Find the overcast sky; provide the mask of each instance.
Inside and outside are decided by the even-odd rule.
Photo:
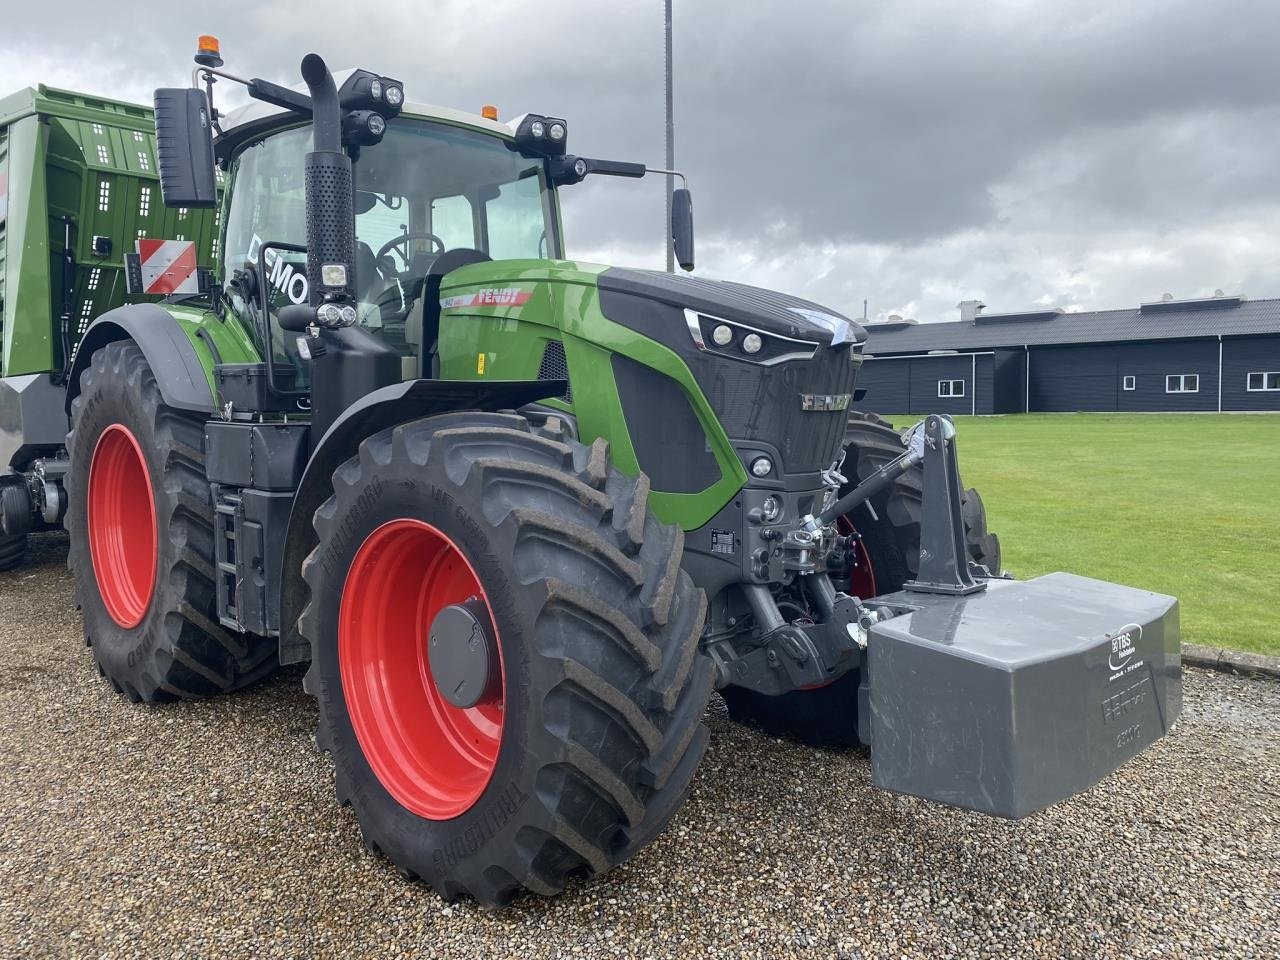
[[[1280,297],[1280,3],[1275,0],[988,0],[984,2],[675,0],[676,164],[690,175],[697,217],[699,273],[785,290],[859,316],[865,297],[872,319],[895,313],[925,321],[953,319],[960,299],[981,298],[994,311],[1039,305],[1089,309],[1130,306],[1168,292],[1179,298],[1225,292]],[[580,0],[220,2],[203,15],[192,4],[7,3],[0,38],[0,95],[36,81],[148,103],[153,87],[188,83],[196,34],[217,34],[230,72],[294,84],[302,54],[317,51],[334,67],[361,66],[404,79],[411,99],[474,110],[494,102],[506,117],[529,111],[565,116],[572,153],[661,164],[663,155],[662,0],[609,3]],[[602,178],[564,191],[570,255],[628,265],[662,265],[662,184]]]

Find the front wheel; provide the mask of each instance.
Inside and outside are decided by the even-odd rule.
[[[556,421],[536,433],[518,416],[471,413],[422,419],[374,434],[333,476],[333,495],[315,513],[318,544],[302,568],[311,596],[299,623],[313,650],[306,686],[320,704],[319,745],[334,757],[338,799],[354,807],[367,845],[391,859],[405,876],[423,878],[448,900],[465,894],[489,905],[506,903],[522,890],[554,895],[574,876],[594,876],[625,860],[662,830],[685,797],[709,736],[701,721],[713,685],[713,665],[698,650],[707,601],[680,566],[683,535],[648,512],[648,479],[624,476],[608,466],[605,442],[586,447],[559,433]]]
[[[854,593],[863,598],[896,592],[918,572],[923,467],[918,464],[870,501],[871,510],[864,506],[838,520],[842,532],[856,534],[849,579]],[[857,694],[862,672],[854,669],[826,686],[769,697],[744,688],[728,687],[721,692],[733,720],[762,728],[771,735],[794,738],[812,746],[852,746],[860,744],[857,726]],[[890,423],[873,414],[854,414],[847,427],[842,470],[848,481],[842,495],[906,450]],[[987,530],[986,509],[976,489],[968,488],[963,494],[961,511],[969,557],[997,575],[1002,571],[999,539]]]

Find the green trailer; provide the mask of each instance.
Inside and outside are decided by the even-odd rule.
[[[21,561],[27,532],[61,524],[65,503],[61,481],[65,466],[65,385],[80,342],[93,319],[124,304],[161,300],[160,296],[128,294],[123,261],[140,239],[157,238],[193,241],[200,264],[214,263],[217,223],[215,210],[165,207],[160,194],[154,120],[151,108],[40,85],[0,99],[0,502],[9,506],[0,516],[0,533],[0,570]],[[19,506],[24,499],[32,507],[21,520]]]
[[[588,178],[679,174],[569,154],[567,121],[540,113],[508,120],[408,102],[398,80],[362,69],[333,75],[316,54],[304,58],[299,88],[226,74],[212,38],[201,38],[194,86],[156,91],[155,111],[42,89],[4,102],[2,151],[9,184],[0,419],[0,565],[14,565],[29,531],[64,522],[87,641],[105,682],[134,702],[204,697],[244,688],[283,663],[309,663],[304,686],[319,704],[318,745],[333,756],[338,800],[353,807],[368,845],[444,895],[502,904],[524,891],[548,895],[627,860],[663,830],[685,798],[709,739],[703,711],[717,689],[734,719],[817,745],[869,745],[877,785],[996,816],[1019,818],[1085,790],[1166,733],[1182,708],[1176,600],[1065,573],[1019,582],[1006,575],[978,493],[961,485],[953,424],[933,416],[904,432],[856,409],[865,330],[823,304],[742,284],[578,262],[567,257],[558,196]],[[193,294],[141,297],[158,242],[198,245],[183,269],[213,266]],[[674,192],[672,246],[684,269],[693,269],[692,201],[685,186]],[[245,84],[252,102],[224,115],[214,106],[214,81]]]

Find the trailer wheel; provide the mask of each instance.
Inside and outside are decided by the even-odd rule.
[[[523,890],[552,896],[572,877],[594,877],[631,856],[660,832],[682,803],[708,739],[702,719],[713,685],[713,664],[697,650],[707,605],[682,568],[683,534],[648,512],[648,479],[624,476],[609,466],[605,442],[587,447],[566,437],[555,420],[536,432],[519,416],[465,412],[413,421],[373,435],[333,474],[333,494],[314,514],[318,545],[302,566],[310,596],[298,625],[311,644],[312,664],[304,684],[319,704],[318,745],[334,757],[337,798],[355,809],[367,847],[388,857],[405,877],[423,879],[448,900],[467,895],[487,905],[505,904]]]
[[[0,536],[0,572],[15,568],[21,564],[25,555],[27,544],[27,535],[6,536]]]
[[[871,501],[874,515],[863,506],[839,521],[843,531],[858,533],[851,579],[855,591],[866,590],[872,595],[895,592],[916,575],[918,564],[923,467],[918,465]],[[770,697],[743,688],[727,687],[721,691],[732,719],[761,728],[770,735],[790,737],[815,747],[858,746],[857,693],[862,671],[852,670],[827,686]],[[888,421],[869,413],[853,413],[846,432],[843,472],[849,482],[842,493],[905,451],[900,437]],[[976,489],[965,489],[961,505],[969,556],[996,574],[1002,572],[999,539],[987,529],[985,507]]]
[[[277,662],[275,640],[229,633],[216,622],[214,579],[214,513],[206,474],[203,420],[164,404],[152,371],[139,346],[128,340],[111,343],[95,352],[81,376],[81,390],[72,407],[72,432],[69,438],[68,507],[65,523],[71,538],[70,557],[87,640],[99,668],[114,689],[136,702],[203,697],[245,686],[270,672]]]

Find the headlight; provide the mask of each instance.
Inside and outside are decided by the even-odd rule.
[[[380,80],[375,79],[370,82],[370,96],[375,100],[381,100],[383,95],[383,88]]]
[[[390,106],[399,108],[402,105],[404,97],[402,87],[388,85],[385,90],[385,100]]]
[[[758,478],[763,478],[769,476],[773,469],[773,465],[770,459],[766,456],[760,456],[752,461],[750,467],[751,473]]]
[[[770,495],[763,502],[761,506],[761,516],[767,522],[772,522],[777,520],[782,514],[782,504],[778,497]]]
[[[515,128],[515,145],[520,152],[529,157],[559,157],[565,155],[567,143],[567,125],[565,120],[536,114],[525,114]]]
[[[787,362],[812,359],[820,345],[812,340],[802,340],[752,326],[745,322],[726,319],[703,313],[686,307],[683,312],[690,335],[697,349],[736,361],[767,366]]]

